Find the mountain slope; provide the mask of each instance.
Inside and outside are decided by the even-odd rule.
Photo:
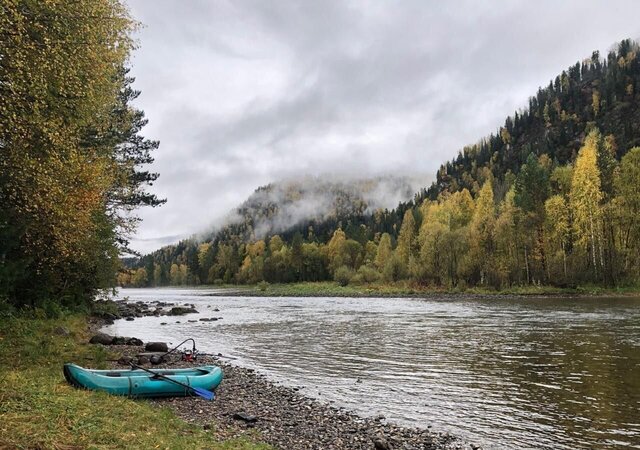
[[[613,284],[640,279],[640,199],[635,197],[640,190],[640,149],[632,149],[640,144],[640,61],[638,44],[623,40],[604,62],[597,54],[570,67],[529,100],[529,108],[508,117],[497,133],[461,150],[455,159],[442,165],[433,184],[410,199],[408,195],[395,209],[380,209],[365,195],[376,190],[364,182],[351,185],[312,182],[283,184],[261,188],[237,210],[237,219],[208,237],[203,244],[193,240],[160,250],[140,260],[137,284],[178,284],[221,281],[230,282],[278,282],[332,279],[345,283],[358,282],[407,280],[418,284],[502,286],[536,283],[570,285],[582,282]]]
[[[414,194],[425,182],[423,178],[387,176],[349,180],[306,177],[296,180],[287,180],[260,187],[241,205],[230,214],[222,226],[214,226],[211,230],[173,245],[166,246],[141,258],[123,261],[126,267],[132,268],[145,267],[148,280],[158,265],[161,273],[156,278],[161,279],[163,284],[170,281],[171,264],[186,266],[190,283],[209,280],[208,269],[218,252],[209,251],[209,257],[197,257],[203,243],[209,243],[212,250],[222,245],[231,245],[234,249],[232,265],[238,265],[242,255],[236,250],[242,245],[278,234],[288,243],[298,232],[306,239],[326,243],[337,228],[342,227],[355,235],[371,226],[372,219],[376,217],[379,223],[385,222],[392,232],[397,219],[392,209],[402,202],[411,201]],[[360,239],[366,241],[367,235],[363,235]]]
[[[616,156],[619,160],[630,148],[640,145],[640,61],[637,44],[629,40],[624,40],[602,61],[597,51],[589,58],[575,64],[560,74],[544,88],[539,89],[536,95],[530,98],[528,108],[506,118],[504,126],[497,132],[461,150],[456,158],[442,165],[438,171],[436,181],[426,190],[422,191],[421,198],[429,197],[433,200],[443,191],[453,192],[465,188],[476,192],[489,173],[501,183],[511,174],[517,174],[531,152],[538,156],[546,154],[557,163],[563,165],[575,160],[578,151],[584,141],[588,127],[597,127],[603,135],[612,136],[616,146]]]

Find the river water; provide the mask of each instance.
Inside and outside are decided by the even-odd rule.
[[[143,317],[131,322],[122,320],[106,328],[105,332],[148,340],[162,340],[177,344],[188,336],[196,339],[199,351],[218,352],[237,358],[238,364],[256,369],[276,381],[301,388],[305,394],[364,415],[384,415],[389,421],[451,433],[488,448],[640,448],[640,299],[569,299],[565,298],[467,299],[278,298],[211,297],[212,289],[122,289],[118,296],[132,300],[193,303],[201,313],[178,317]],[[224,317],[216,322],[186,322],[203,317]]]

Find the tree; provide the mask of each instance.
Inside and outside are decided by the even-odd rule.
[[[148,276],[147,272],[145,268],[138,268],[134,273],[134,274],[131,281],[134,287],[144,287],[147,285],[148,281]]]
[[[470,226],[470,235],[471,257],[475,270],[479,270],[479,282],[482,285],[490,281],[490,276],[493,275],[493,260],[495,245],[494,239],[495,227],[495,206],[493,198],[493,190],[491,181],[487,181],[483,186],[477,199],[473,217]]]
[[[568,205],[565,199],[562,195],[554,195],[545,201],[545,232],[548,238],[544,241],[550,246],[550,255],[555,258],[561,261],[563,278],[566,282],[568,276],[567,265],[567,250],[570,244],[570,236],[571,228]]]
[[[300,281],[304,266],[304,258],[302,246],[303,246],[303,239],[301,234],[298,232],[294,235],[291,247],[291,267],[293,271],[295,280]]]
[[[443,284],[444,278],[448,268],[445,259],[449,250],[446,245],[446,240],[449,229],[449,218],[446,214],[442,214],[443,206],[436,203],[427,205],[419,235],[420,251],[419,270],[416,274],[417,278],[424,282],[434,282],[439,285]]]
[[[284,245],[284,243],[282,239],[279,235],[275,235],[270,238],[269,243],[269,249],[271,253],[275,253],[281,250]]]
[[[619,231],[619,243],[624,259],[623,269],[628,273],[634,273],[636,280],[640,279],[640,147],[633,147],[621,160],[618,175],[614,182],[616,195],[615,202],[615,210],[618,211],[620,224]]]
[[[161,286],[162,284],[162,267],[161,265],[156,263],[155,265],[154,263],[153,280],[153,285],[156,286]]]
[[[544,280],[547,274],[543,228],[544,220],[544,205],[549,193],[549,173],[532,152],[527,159],[516,179],[514,201],[523,213],[522,224],[525,234],[523,241],[528,282],[534,281],[536,272],[539,279]],[[537,263],[538,269],[534,270],[533,263]]]
[[[137,221],[132,213],[135,206],[160,204],[160,200],[144,192],[144,187],[158,176],[141,170],[141,165],[151,162],[150,152],[158,145],[138,135],[145,122],[142,112],[134,109],[130,103],[136,95],[124,68],[133,45],[130,35],[136,27],[121,2],[108,0],[78,0],[71,2],[4,2],[0,10],[0,96],[0,237],[0,258],[5,269],[0,271],[0,296],[17,306],[38,306],[51,300],[70,306],[90,301],[98,290],[113,286],[118,265],[118,257]]]
[[[506,193],[504,200],[500,204],[498,210],[498,214],[495,225],[495,270],[501,286],[508,286],[514,282],[520,281],[519,252],[521,240],[517,228],[518,209],[515,205],[515,192],[513,188]]]
[[[175,264],[171,264],[170,273],[170,284],[173,286],[181,285],[182,283],[182,273],[181,273],[179,265]]]
[[[396,251],[400,259],[404,264],[408,264],[409,258],[413,255],[415,247],[416,231],[416,224],[412,209],[408,209],[404,215],[398,238],[398,243]]]
[[[333,234],[331,239],[327,245],[327,249],[329,261],[329,266],[332,273],[336,273],[335,272],[339,266],[340,267],[346,264],[344,250],[344,244],[346,240],[346,236],[344,232],[340,227]]]
[[[389,261],[392,255],[392,248],[391,237],[388,233],[384,233],[381,237],[379,242],[375,259],[374,263],[378,270],[382,270],[385,266],[387,261]]]
[[[369,266],[373,266],[376,259],[377,254],[378,250],[378,247],[374,241],[370,240],[366,242],[364,249],[364,259],[363,263]]]
[[[128,247],[130,234],[135,230],[139,219],[134,212],[140,206],[156,207],[165,203],[167,199],[159,199],[156,195],[146,192],[145,188],[157,180],[159,174],[143,170],[142,166],[153,163],[152,152],[158,148],[160,142],[147,139],[140,135],[141,130],[147,125],[148,121],[143,112],[132,105],[141,92],[132,88],[135,78],[128,75],[130,69],[123,67],[117,71],[116,80],[121,87],[116,102],[111,111],[111,122],[114,126],[101,133],[91,130],[85,136],[84,146],[100,144],[113,149],[114,182],[108,191],[106,208],[109,219],[114,225],[117,237],[117,243],[121,252],[137,254]]]
[[[600,181],[600,175],[597,164],[597,151],[599,135],[596,131],[592,131],[585,140],[584,146],[581,148],[576,162],[572,180],[572,185],[570,195],[570,204],[574,217],[574,222],[578,243],[590,253],[592,269],[595,277],[599,277],[598,268],[602,266],[600,223],[602,215],[600,203],[603,198]]]

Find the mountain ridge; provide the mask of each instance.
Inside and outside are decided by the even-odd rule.
[[[625,189],[617,188],[617,167],[628,152],[640,144],[640,61],[637,43],[625,39],[603,60],[597,51],[588,58],[569,67],[529,99],[529,107],[508,117],[498,131],[460,150],[457,157],[442,164],[433,183],[391,209],[368,210],[357,207],[339,215],[292,222],[289,228],[262,230],[256,234],[252,223],[229,227],[209,242],[209,248],[178,248],[180,256],[157,258],[161,251],[141,259],[137,267],[168,274],[175,265],[193,273],[190,281],[198,280],[235,282],[304,280],[302,259],[294,264],[291,253],[304,247],[317,267],[322,267],[320,279],[337,278],[337,269],[344,267],[351,276],[363,266],[374,279],[373,270],[391,280],[407,278],[419,282],[486,284],[488,279],[483,261],[456,263],[446,276],[425,274],[430,247],[430,226],[443,226],[453,234],[452,224],[433,214],[434,209],[467,208],[460,223],[464,232],[456,238],[468,246],[457,250],[463,254],[473,247],[472,234],[477,209],[481,207],[489,214],[489,197],[493,211],[487,219],[492,227],[509,208],[513,209],[507,231],[512,232],[523,222],[534,228],[517,231],[529,233],[509,251],[518,269],[505,270],[491,279],[498,284],[527,283],[551,280],[548,252],[573,257],[576,272],[584,275],[591,269],[596,278],[610,283],[622,269],[613,267],[616,253],[624,253],[628,264],[629,241],[618,251],[623,238],[608,237],[608,281],[604,279],[604,236],[591,242],[553,235],[553,227],[545,230],[546,200],[553,196],[556,204],[574,207],[575,193],[570,192],[574,165],[586,147],[597,155],[597,186],[603,190],[595,196],[608,202]],[[250,277],[244,274],[256,260],[261,265],[273,260],[273,252],[283,255],[282,272],[288,271],[286,276],[275,276],[272,268],[259,269]],[[579,234],[579,217],[569,216],[566,220],[572,233]],[[573,248],[594,255],[593,264],[582,265],[581,258]],[[466,256],[472,258],[495,249],[492,242],[487,249]],[[336,259],[333,245],[350,254]],[[540,183],[541,196],[526,191],[537,188],[530,183]],[[596,268],[596,244],[602,261],[600,269]],[[172,280],[170,274],[153,277],[155,281]],[[615,234],[603,224],[599,234]],[[561,283],[570,283],[566,268]],[[547,248],[551,240],[562,248]],[[275,237],[278,244],[271,248],[270,243]],[[382,245],[386,256],[379,256]],[[612,208],[603,203],[597,208]],[[633,157],[625,163],[632,165]]]

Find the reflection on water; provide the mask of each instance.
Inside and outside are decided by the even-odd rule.
[[[187,337],[194,337],[201,351],[221,352],[238,358],[239,364],[254,367],[285,383],[304,387],[306,394],[347,407],[366,415],[383,414],[387,419],[410,425],[445,430],[490,448],[612,448],[623,447],[640,448],[640,299],[504,299],[452,300],[325,298],[248,298],[207,296],[205,289],[144,289],[120,291],[132,300],[194,303],[201,314],[184,317],[151,317],[117,322],[107,330],[116,334],[177,342]],[[187,319],[212,316],[213,307],[219,307],[223,321],[187,323]]]

